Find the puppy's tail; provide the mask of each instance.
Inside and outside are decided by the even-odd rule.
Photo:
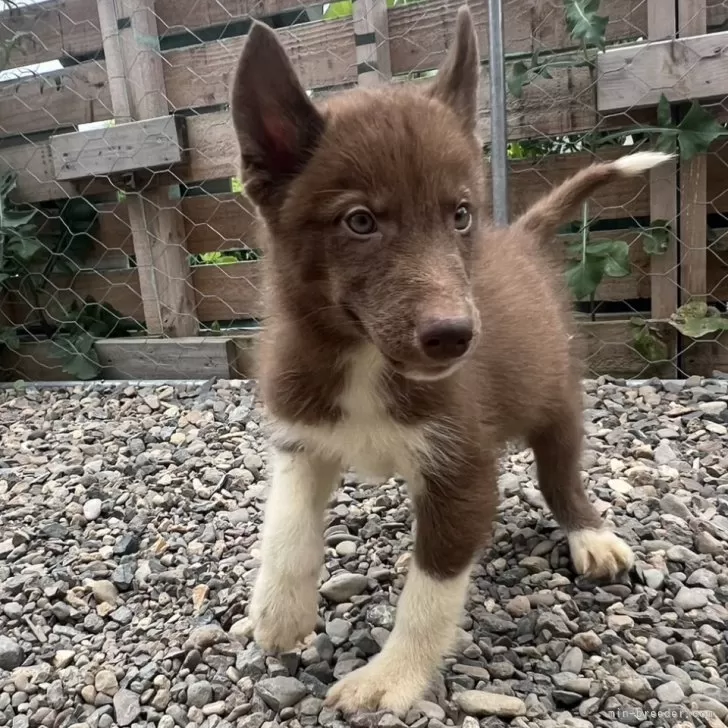
[[[640,152],[617,159],[609,163],[596,163],[580,171],[568,179],[536,203],[514,222],[514,227],[538,238],[541,242],[546,243],[551,241],[561,226],[573,219],[578,207],[596,191],[603,186],[619,179],[637,176],[671,159],[673,155],[660,152]]]

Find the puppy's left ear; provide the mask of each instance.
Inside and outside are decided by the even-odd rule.
[[[455,40],[439,70],[430,92],[433,98],[437,98],[451,107],[458,115],[468,131],[474,131],[476,126],[478,103],[478,85],[480,66],[480,58],[477,37],[471,13],[467,5],[463,5],[458,10],[456,23]]]

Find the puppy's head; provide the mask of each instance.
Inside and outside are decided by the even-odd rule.
[[[475,135],[479,62],[477,39],[469,11],[462,7],[458,14],[455,40],[433,84],[397,84],[378,89],[360,89],[336,95],[319,108],[310,101],[274,32],[261,24],[254,24],[241,55],[232,90],[231,109],[241,155],[246,191],[258,208],[268,228],[270,249],[278,281],[287,281],[281,293],[295,315],[319,317],[331,334],[371,340],[397,371],[416,379],[438,379],[452,372],[475,347],[481,324],[473,302],[470,280],[472,249],[484,216],[484,190],[481,147]]]

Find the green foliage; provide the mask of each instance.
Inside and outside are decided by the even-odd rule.
[[[328,21],[351,17],[353,13],[353,5],[352,0],[338,0],[337,2],[329,3],[323,14],[323,20]],[[387,7],[391,8],[402,5],[406,5],[421,1],[422,0],[387,0]]]
[[[100,338],[107,338],[127,335],[137,325],[127,320],[115,309],[110,305],[96,302],[89,296],[81,306],[75,302],[67,313],[66,319],[59,327],[52,339],[54,346],[51,356],[62,361],[62,370],[72,376],[82,380],[94,379],[101,371],[101,365],[95,347],[95,341]]]
[[[572,37],[575,41],[580,42],[583,48],[591,46],[601,50],[605,50],[606,40],[605,35],[608,22],[608,17],[598,15],[600,0],[564,0],[564,4],[567,26]]]
[[[588,217],[588,207],[585,202],[583,209],[583,216],[581,228],[581,240],[567,247],[567,257],[574,262],[566,268],[566,283],[577,300],[592,299],[599,285],[605,277],[620,278],[629,275],[631,269],[629,257],[629,246],[625,241],[605,239],[591,239],[590,234],[590,223]]]
[[[637,352],[647,361],[653,364],[659,362],[667,361],[669,357],[669,352],[667,344],[663,339],[657,326],[641,318],[634,318],[630,320],[630,325],[632,332],[632,344]]]
[[[523,93],[523,87],[532,81],[535,77],[541,77],[547,79],[553,79],[549,69],[552,66],[547,62],[541,62],[538,49],[532,55],[528,63],[522,61],[518,61],[512,66],[510,75],[507,79],[507,85],[510,92],[515,98],[521,98]]]
[[[690,338],[700,338],[708,334],[728,331],[728,319],[723,317],[717,309],[703,301],[691,301],[678,309],[668,321],[682,334]]]
[[[566,271],[567,284],[571,290],[577,300],[592,299],[599,285],[605,277],[620,278],[630,274],[629,247],[625,241],[604,239],[593,240],[587,236],[582,242],[571,245],[567,249],[567,256],[575,261]]]
[[[250,249],[245,249],[241,250],[232,250],[224,252],[216,251],[190,256],[189,261],[190,265],[217,265],[219,266],[232,264],[240,262],[246,262],[256,260],[259,258],[257,251]]]
[[[650,227],[642,229],[641,234],[642,245],[645,253],[651,256],[663,254],[667,250],[670,239],[670,225],[668,221],[659,219],[653,221]]]
[[[725,128],[705,109],[697,101],[693,101],[691,107],[677,126],[672,120],[669,102],[663,93],[658,103],[657,110],[658,127],[653,130],[656,134],[655,145],[656,149],[669,153],[674,153],[679,150],[681,158],[686,161],[700,154],[706,153],[713,142],[726,134]]]
[[[0,177],[0,286],[10,290],[18,290],[27,300],[32,301],[41,318],[39,324],[48,331],[53,346],[53,355],[63,361],[63,371],[80,379],[92,379],[101,370],[94,345],[95,339],[126,334],[133,324],[127,321],[112,307],[88,299],[81,305],[75,304],[55,317],[53,323],[46,321],[42,297],[53,273],[72,274],[77,271],[93,248],[98,224],[98,213],[94,206],[83,199],[70,199],[59,203],[57,214],[60,231],[41,240],[38,231],[39,209],[16,205],[9,198],[16,186],[16,175],[10,171]],[[20,332],[14,327],[3,327],[0,331],[0,344],[16,350],[21,343]],[[29,322],[24,328],[35,325]]]

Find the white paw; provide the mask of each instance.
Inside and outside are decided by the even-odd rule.
[[[413,703],[420,699],[428,684],[430,676],[425,674],[414,665],[409,665],[404,669],[399,669],[385,662],[378,657],[366,666],[352,672],[329,689],[325,703],[329,707],[339,709],[346,715],[358,712],[375,712],[381,710],[389,711],[400,717],[404,716],[411,707]]]
[[[621,572],[630,570],[634,562],[634,555],[631,549],[622,539],[609,529],[585,529],[571,532],[568,536],[568,540],[572,559],[575,569],[579,573],[595,579],[614,578]]]
[[[250,617],[253,624],[253,637],[263,650],[270,653],[286,652],[292,650],[314,630],[317,618],[318,594],[315,581],[301,581],[286,583],[262,579],[255,587],[250,607]]]

